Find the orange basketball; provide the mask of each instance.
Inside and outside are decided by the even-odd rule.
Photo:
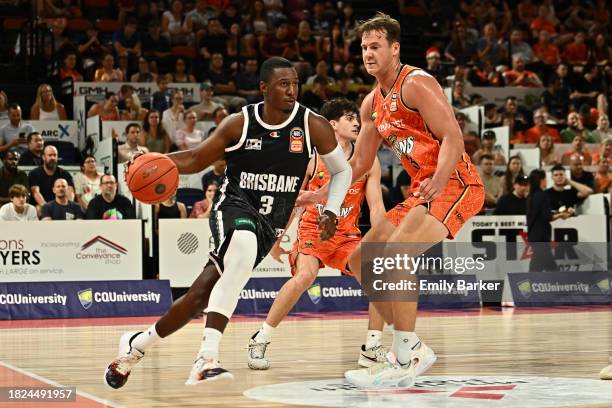
[[[179,179],[179,173],[177,168],[173,161],[163,154],[157,153],[147,153],[137,157],[129,167],[125,174],[125,178],[129,189],[134,197],[140,201],[147,204],[155,204],[160,203],[173,195],[178,187]]]

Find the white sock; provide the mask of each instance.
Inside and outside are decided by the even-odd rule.
[[[368,349],[378,346],[382,344],[382,331],[376,330],[368,330],[366,339],[365,348]]]
[[[204,334],[199,353],[211,358],[218,360],[219,356],[219,347],[220,341],[222,337],[222,333],[216,329],[207,327],[204,330]]]
[[[132,339],[131,344],[132,347],[142,352],[156,343],[161,339],[156,331],[155,324],[154,324],[146,330],[142,332]]]
[[[397,360],[400,365],[406,364],[410,361],[412,352],[414,347],[418,345],[420,341],[416,334],[413,332],[394,330],[393,333],[393,341],[391,350],[395,355]]]
[[[266,343],[271,341],[271,338],[275,328],[268,324],[264,321],[260,329],[255,337],[255,341],[262,343]]]

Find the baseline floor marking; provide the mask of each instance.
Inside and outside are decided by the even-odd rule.
[[[102,407],[119,408],[123,408],[123,406],[117,404],[77,389],[76,391],[77,399],[75,402],[65,402],[72,407],[92,407],[91,402],[96,402]],[[5,371],[9,370],[20,374],[23,376],[41,383],[47,384],[56,387],[66,387],[66,386],[49,379],[36,374],[24,369],[17,367],[5,362],[0,361],[0,374],[3,370],[3,366]],[[48,402],[50,407],[54,407],[61,406],[62,403],[56,402]],[[15,384],[5,384],[2,386],[11,386],[15,385],[17,387],[22,386]],[[25,386],[31,386],[35,384],[25,384]],[[42,406],[42,404],[35,403],[36,406]],[[2,382],[0,376],[0,383]],[[98,405],[94,405],[96,408]]]

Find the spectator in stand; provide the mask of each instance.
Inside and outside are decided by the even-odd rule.
[[[42,153],[43,153],[44,143],[43,139],[39,132],[31,132],[27,137],[27,149],[21,156],[19,160],[19,165],[24,166],[39,166],[43,164]]]
[[[185,59],[178,57],[175,62],[175,67],[174,71],[167,74],[166,76],[167,80],[171,83],[192,83],[196,82],[194,75],[192,75]]]
[[[204,80],[212,83],[214,91],[216,95],[215,100],[226,105],[233,113],[238,111],[248,102],[244,98],[235,95],[236,91],[235,77],[224,69],[223,55],[219,53],[214,53],[210,63],[210,70],[204,74]]]
[[[524,138],[523,132],[516,128],[516,123],[515,119],[514,114],[505,111],[502,115],[502,126],[508,126],[509,130],[509,134],[511,139],[510,142],[512,144],[522,143]]]
[[[474,69],[470,70],[469,75],[469,81],[475,86],[503,86],[504,83],[502,75],[495,68],[490,61],[486,60],[479,63]]]
[[[588,59],[590,64],[596,65],[600,67],[606,66],[612,59],[612,49],[608,45],[606,37],[603,33],[598,33],[595,38],[593,45],[589,48],[589,55]]]
[[[47,84],[41,84],[38,88],[35,103],[31,106],[30,120],[67,120],[67,115],[63,104],[59,103],[55,98],[51,86]]]
[[[489,128],[502,126],[502,122],[503,120],[502,115],[498,112],[497,107],[494,103],[488,103],[484,105],[484,116],[485,128]]]
[[[223,183],[225,176],[226,165],[226,161],[224,159],[213,162],[212,166],[212,170],[205,173],[202,177],[202,183],[203,189],[206,189],[210,182],[215,182],[219,186],[223,185]]]
[[[557,130],[553,128],[546,125],[547,119],[547,114],[545,110],[540,108],[534,111],[533,118],[534,126],[526,130],[524,134],[523,143],[538,143],[542,135],[547,134],[551,137],[554,142],[558,143],[562,143],[562,139],[561,136]]]
[[[94,196],[100,192],[99,186],[100,178],[103,175],[97,171],[95,157],[91,155],[85,155],[81,164],[81,171],[75,175],[73,179],[75,187],[76,202],[80,205],[82,210],[86,210],[89,202]]]
[[[539,138],[537,145],[540,151],[540,167],[558,164],[558,160],[555,151],[555,147],[553,139],[549,133],[543,133]]]
[[[471,106],[470,99],[464,93],[464,82],[460,81],[453,82],[452,99],[452,104],[455,108],[459,109]]]
[[[13,184],[8,191],[8,197],[10,201],[0,207],[0,221],[38,221],[37,211],[35,207],[27,203],[28,190],[26,186],[19,184]]]
[[[44,148],[43,155],[43,165],[32,170],[28,176],[28,183],[30,187],[31,194],[38,209],[42,208],[45,203],[54,199],[53,187],[57,179],[65,179],[68,185],[67,196],[70,202],[74,200],[74,185],[72,177],[67,171],[57,165],[58,157],[57,149],[53,145],[49,145]]]
[[[446,59],[450,61],[451,63],[462,64],[472,63],[477,53],[477,43],[468,38],[467,35],[465,26],[460,22],[456,22],[451,36],[451,40],[445,49],[444,54]]]
[[[296,38],[294,47],[296,52],[296,60],[295,64],[298,75],[302,78],[309,76],[317,63],[317,61],[321,60],[320,45],[320,39],[317,40],[312,33],[310,25],[305,19],[298,24],[298,33]]]
[[[301,103],[317,112],[321,109],[322,105],[329,99],[328,90],[328,80],[322,77],[316,77],[312,85],[312,88],[304,93],[301,98]]]
[[[516,28],[512,30],[510,37],[510,41],[506,41],[503,46],[504,49],[507,55],[513,57],[518,55],[518,56],[522,57],[523,61],[527,64],[531,63],[533,56],[533,51],[530,45],[523,41],[523,33],[521,29]]]
[[[170,105],[171,97],[168,87],[168,80],[163,75],[159,75],[157,79],[157,83],[159,90],[153,93],[152,102],[152,108],[162,113],[168,109]]]
[[[8,109],[9,107],[8,98],[5,92],[1,90],[0,91],[0,120],[8,120],[9,118]]]
[[[542,82],[536,73],[525,69],[525,62],[522,56],[518,55],[512,56],[512,70],[505,71],[503,75],[507,86],[542,87]]]
[[[503,185],[503,194],[505,194],[512,191],[512,185],[514,180],[519,176],[524,176],[523,164],[520,156],[516,155],[510,157],[507,164],[505,173],[502,179]]]
[[[256,58],[250,58],[246,60],[244,71],[238,74],[236,78],[237,94],[246,99],[248,103],[255,103],[259,102],[263,99],[259,87],[258,63]]]
[[[227,55],[230,67],[233,71],[238,71],[240,66],[239,63],[249,58],[257,59],[258,49],[258,41],[252,33],[243,34],[240,25],[234,22],[231,26],[227,41]]]
[[[104,100],[94,105],[90,108],[88,112],[87,117],[92,117],[98,115],[102,121],[115,121],[120,120],[120,113],[118,107],[118,99],[117,95],[113,92],[106,92]]]
[[[592,159],[594,163],[599,163],[603,159],[607,160],[610,166],[612,166],[612,137],[609,137],[601,142],[599,150],[594,154]]]
[[[142,121],[149,110],[142,108],[140,100],[136,93],[133,93],[125,98],[125,109],[120,112],[121,120],[126,121]]]
[[[225,29],[221,24],[218,18],[214,17],[209,20],[206,37],[204,41],[201,41],[200,55],[204,61],[203,66],[210,63],[213,54],[219,54],[224,55],[227,51],[229,37]]]
[[[322,1],[316,1],[313,5],[311,14],[309,20],[311,26],[315,34],[315,35],[324,36],[328,33],[331,26],[330,18],[325,15],[325,11],[324,6]]]
[[[176,194],[175,194],[159,204],[154,204],[154,217],[157,219],[180,219],[187,218],[187,209],[184,203],[176,201]]]
[[[472,157],[472,161],[476,163],[480,163],[480,157],[483,155],[488,155],[492,157],[494,161],[494,165],[499,166],[497,165],[506,166],[506,160],[504,155],[496,146],[496,136],[494,131],[488,130],[482,134],[482,139],[481,148],[476,151]]]
[[[565,119],[567,116],[569,109],[569,93],[565,93],[561,86],[561,79],[555,75],[549,82],[547,89],[542,94],[540,98],[540,102],[546,109],[548,113],[548,117],[558,123],[565,123]]]
[[[142,140],[141,133],[141,126],[137,123],[131,123],[126,126],[125,132],[126,134],[126,142],[118,147],[118,163],[123,163],[129,161],[132,157],[134,153],[139,152],[148,153],[149,151],[146,147],[138,144],[138,140]]]
[[[426,52],[425,56],[427,65],[425,71],[434,77],[443,88],[447,85],[447,72],[444,68],[441,63],[440,56],[440,52],[438,48],[434,47],[430,47]]]
[[[244,24],[245,31],[253,32],[257,36],[266,35],[273,27],[271,20],[266,11],[264,2],[261,0],[255,0],[250,6],[246,6],[245,12],[243,13],[245,17]]]
[[[534,58],[534,62],[539,62],[550,67],[554,66],[560,62],[560,55],[559,48],[554,44],[550,40],[550,33],[545,30],[541,30],[538,35],[538,41],[533,47]]]
[[[141,56],[138,59],[138,72],[134,73],[130,78],[131,82],[137,82],[144,83],[157,82],[157,74],[151,72],[150,68],[149,63],[145,57]]]
[[[142,52],[144,57],[151,61],[151,69],[159,74],[159,79],[164,76],[160,74],[167,72],[171,66],[173,59],[169,40],[161,35],[161,28],[159,20],[151,20],[148,25],[148,33],[144,37],[142,41]],[[159,107],[155,108],[159,110]]]
[[[209,137],[214,131],[225,117],[229,116],[229,114],[225,108],[221,107],[218,107],[213,113],[213,121],[214,125],[210,128],[206,137]]]
[[[120,69],[114,69],[115,60],[113,55],[109,53],[104,56],[101,68],[97,69],[94,76],[94,82],[122,82],[124,78],[123,73]]]
[[[208,5],[208,0],[196,0],[196,7],[186,14],[185,22],[185,26],[190,33],[195,33],[195,44],[199,47],[201,41],[206,35],[206,29],[209,24],[209,20],[216,17],[216,13]]]
[[[162,115],[162,123],[172,143],[176,144],[176,130],[184,126],[184,116],[185,108],[183,103],[184,99],[183,93],[177,90],[172,93],[172,103],[171,107],[164,111]]]
[[[603,113],[600,113],[597,120],[597,128],[594,130],[588,133],[587,140],[590,143],[600,143],[605,140],[612,137],[612,131],[610,127],[609,119],[607,115]]]
[[[557,32],[555,28],[556,24],[554,20],[554,15],[551,15],[549,8],[542,4],[538,9],[538,16],[530,22],[530,27],[532,34],[534,38],[538,36],[543,31],[547,32],[550,36],[555,36]]]
[[[100,57],[112,53],[112,48],[100,42],[98,35],[98,30],[92,25],[87,28],[85,38],[78,44],[78,53],[83,60],[89,62],[99,63]]]
[[[574,41],[566,45],[563,51],[562,57],[565,62],[570,65],[583,65],[587,63],[588,57],[588,48],[584,41],[586,37],[584,31],[578,31],[574,37]]]
[[[573,139],[571,144],[572,148],[564,153],[561,160],[561,164],[566,165],[570,164],[573,156],[576,155],[581,158],[585,164],[589,165],[592,163],[592,159],[591,155],[585,148],[585,137],[581,134],[576,134]]]
[[[534,19],[538,16],[538,7],[533,4],[532,0],[521,0],[517,6],[518,17],[521,23],[527,26]]]
[[[312,85],[317,77],[325,79],[327,85],[335,85],[335,78],[329,75],[329,66],[324,60],[320,60],[315,67],[315,74],[309,77],[306,82],[306,85]]]
[[[171,45],[194,45],[194,35],[184,23],[185,16],[183,2],[179,0],[173,0],[170,9],[165,11],[162,16],[162,21],[161,25],[162,29],[162,35],[168,40]]]
[[[575,153],[570,156],[569,164],[570,170],[570,176],[572,180],[582,184],[594,190],[595,188],[595,179],[593,173],[589,171],[584,171],[584,165],[587,164],[582,155]]]
[[[204,140],[204,136],[203,132],[195,127],[197,120],[197,114],[194,112],[187,112],[185,115],[185,126],[182,128],[177,130],[176,135],[176,144],[179,150],[189,150],[194,148],[200,144]]]
[[[141,135],[138,143],[140,146],[144,146],[151,152],[163,153],[164,154],[170,152],[172,143],[167,133],[161,124],[160,113],[155,110],[151,110],[144,117]]]
[[[513,187],[513,191],[503,195],[498,199],[497,204],[493,213],[495,215],[526,215],[527,202],[527,198],[529,191],[529,178],[526,176],[519,176],[514,180]]]
[[[62,65],[59,72],[60,79],[71,78],[75,82],[82,82],[83,78],[82,74],[76,69],[77,57],[76,53],[72,52],[67,52],[64,56],[62,60]]]
[[[610,166],[606,159],[601,159],[597,164],[597,171],[595,175],[595,193],[604,193],[608,191],[608,187],[612,179],[612,174],[610,170]]]
[[[117,193],[117,183],[114,176],[106,174],[100,178],[100,189],[101,193],[95,196],[89,203],[85,216],[86,219],[116,220],[127,219],[135,219],[136,217],[134,208],[129,199],[122,195]]]
[[[479,164],[479,173],[485,188],[485,208],[491,208],[495,207],[499,198],[502,194],[503,188],[501,179],[494,174],[495,169],[493,156],[486,154],[480,155]]]
[[[120,111],[120,112],[126,109],[126,99],[130,98],[135,92],[135,88],[130,84],[122,84],[119,90],[118,97],[118,104],[117,106]]]
[[[0,154],[13,147],[16,147],[20,153],[26,150],[25,144],[27,143],[26,136],[35,130],[32,125],[22,122],[22,114],[21,107],[17,104],[11,104],[8,109],[9,119],[9,123],[8,123],[0,129]]]
[[[189,108],[188,112],[195,112],[199,121],[212,120],[212,113],[218,108],[224,106],[220,103],[216,102],[212,99],[214,94],[213,85],[208,81],[200,84],[200,103],[194,105]]]
[[[133,14],[133,18],[137,21],[137,31],[142,35],[147,31],[149,22],[152,20],[157,18],[158,4],[149,4],[149,2],[143,0],[139,0],[136,5],[136,10]]]
[[[266,59],[274,56],[278,56],[292,60],[296,57],[296,51],[294,47],[294,41],[289,32],[289,27],[287,21],[279,20],[275,25],[275,29],[274,34],[270,34],[262,38],[260,49],[261,56]]]
[[[211,180],[205,188],[205,198],[202,200],[195,203],[190,214],[189,218],[209,218],[214,198],[218,189],[218,185],[217,182]]]
[[[45,221],[50,220],[68,220],[83,219],[84,217],[81,207],[76,203],[69,200],[68,190],[69,188],[68,183],[64,178],[59,178],[54,181],[53,188],[54,199],[47,202],[42,206],[41,213],[41,220]]]
[[[137,61],[141,54],[141,40],[140,35],[137,31],[137,20],[132,17],[127,19],[122,31],[115,32],[113,36],[113,46],[117,56],[122,57],[127,57],[129,61],[129,65],[133,67],[137,66]]]
[[[567,211],[571,214],[575,213],[576,206],[580,203],[594,191],[591,188],[583,184],[579,183],[567,178],[564,167],[561,165],[556,165],[551,169],[553,184],[553,186],[546,191],[550,198],[552,210],[562,212]],[[569,185],[569,189],[565,188]]]
[[[601,93],[603,88],[599,70],[597,66],[586,66],[583,71],[583,75],[579,76],[576,81],[573,92],[570,94],[570,98],[576,110],[579,110],[583,104],[585,104],[591,107],[596,107],[598,103],[598,97]]]
[[[494,23],[488,23],[484,26],[483,35],[479,40],[478,45],[478,59],[481,61],[489,61],[491,64],[496,65],[504,59],[504,49],[501,45],[501,41],[497,37],[497,29]]]
[[[583,125],[580,116],[577,112],[569,112],[567,119],[567,127],[560,132],[561,138],[564,143],[572,143],[576,135],[582,135],[584,138],[586,135],[586,130]]]
[[[18,165],[20,154],[15,148],[11,148],[4,156],[2,161],[3,165],[0,169],[0,203],[5,203],[10,201],[9,190],[13,185],[18,184],[25,186],[29,189],[28,175],[23,171],[18,169]]]
[[[506,97],[504,106],[501,111],[503,112],[511,114],[515,122],[514,126],[515,130],[522,131],[526,129],[527,125],[527,118],[526,113],[519,105],[517,98],[513,96],[508,96],[510,97]]]

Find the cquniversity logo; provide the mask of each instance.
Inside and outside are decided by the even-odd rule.
[[[610,293],[610,280],[606,278],[602,280],[597,283],[597,287],[599,288],[602,293],[602,294],[606,294]]]
[[[530,280],[526,280],[519,282],[517,286],[520,292],[524,298],[529,298],[531,295],[531,284]]]
[[[85,289],[78,292],[78,297],[80,302],[82,306],[85,310],[89,309],[92,306],[93,302],[93,292],[91,288],[87,288],[89,289]]]
[[[320,302],[321,298],[321,287],[319,283],[316,283],[308,289],[307,292],[310,299],[314,304],[318,304]]]

